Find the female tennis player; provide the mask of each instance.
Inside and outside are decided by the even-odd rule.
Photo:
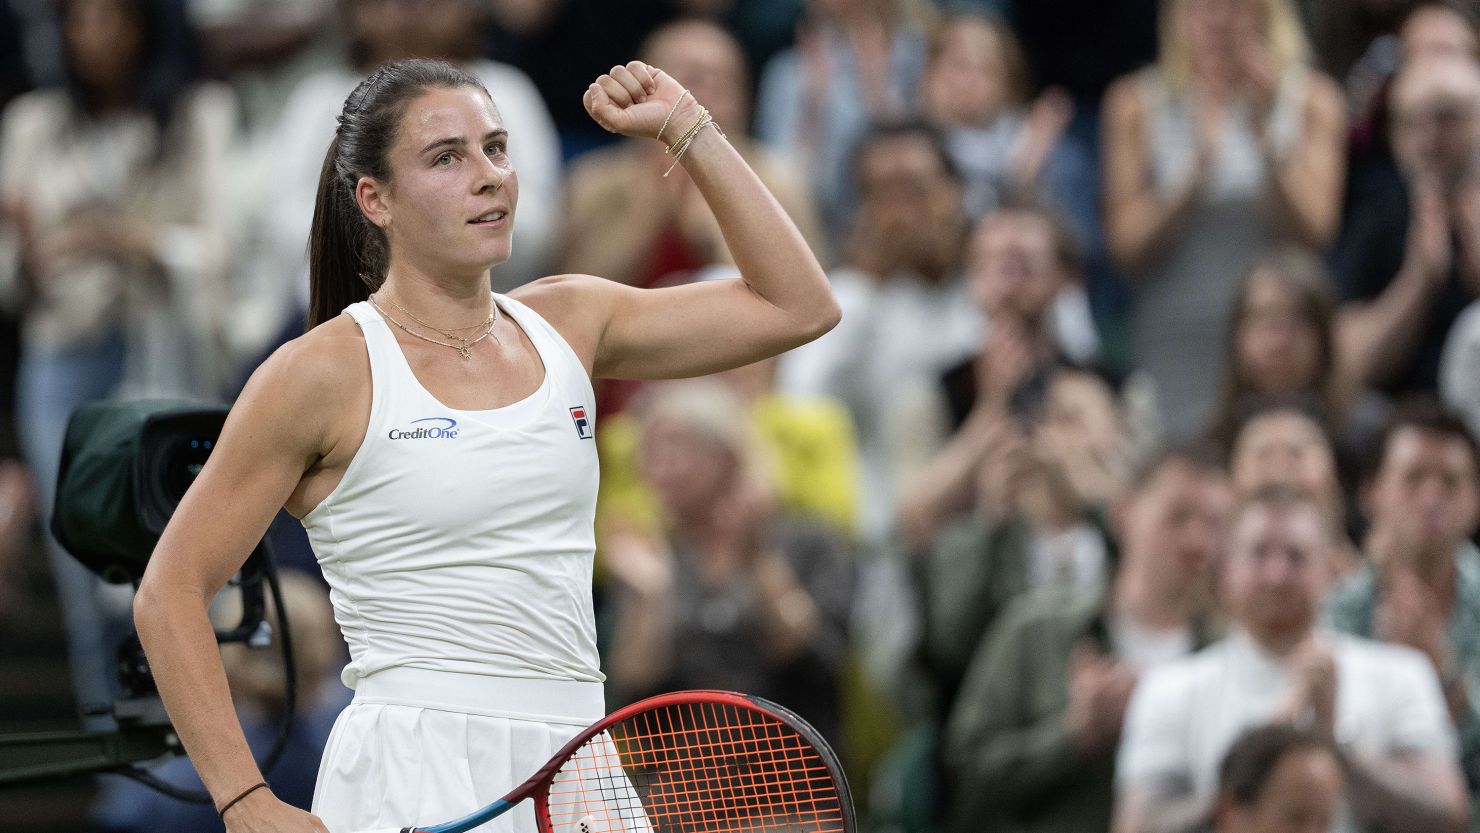
[[[594,508],[597,484],[592,377],[651,378],[706,374],[768,357],[818,337],[840,317],[823,272],[793,224],[679,81],[640,61],[613,68],[585,92],[586,109],[606,130],[663,141],[711,206],[743,279],[643,291],[582,274],[542,278],[502,297],[489,294],[489,269],[509,256],[518,192],[506,125],[479,82],[443,62],[410,60],[381,67],[348,97],[324,163],[311,237],[311,330],[278,351],[257,370],[232,410],[213,455],[183,500],[155,552],[134,606],[137,626],[170,716],[231,833],[343,833],[458,815],[500,797],[604,711],[591,605]],[[351,658],[343,678],[356,692],[324,751],[312,815],[280,803],[264,785],[238,724],[207,615],[207,604],[249,554],[280,506],[302,519],[323,569]],[[488,830],[533,831],[528,807],[494,821]]]

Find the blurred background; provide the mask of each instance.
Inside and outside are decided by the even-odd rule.
[[[596,410],[602,473],[596,595],[610,706],[673,688],[735,688],[783,702],[814,722],[839,748],[870,832],[1160,830],[1175,798],[1201,801],[1202,830],[1278,830],[1279,795],[1302,798],[1312,829],[1400,829],[1472,801],[1480,791],[1480,466],[1480,3],[1452,0],[0,0],[0,733],[109,724],[84,708],[115,698],[114,647],[128,632],[129,589],[103,585],[45,534],[68,415],[88,401],[162,396],[229,403],[258,362],[305,326],[307,238],[319,168],[345,95],[379,63],[409,56],[442,56],[482,79],[502,113],[521,183],[513,258],[491,274],[500,292],[547,274],[583,272],[646,288],[735,276],[715,221],[681,168],[668,177],[662,145],[604,134],[582,110],[581,93],[598,74],[637,56],[690,87],[776,194],[826,266],[845,316],[834,332],[781,358],[705,379],[659,384],[601,382]],[[285,516],[272,529],[299,650],[298,729],[271,781],[279,796],[306,806],[328,727],[351,694],[337,681],[344,650],[302,529]],[[32,833],[194,833],[223,829],[209,808],[181,804],[116,775],[0,789],[0,819]],[[1279,661],[1268,709],[1201,704],[1204,716],[1153,707],[1202,689],[1141,686],[1158,666],[1190,668],[1189,653],[1315,635],[1339,674],[1304,656]],[[243,724],[265,749],[284,704],[275,653],[225,650]],[[1266,723],[1320,726],[1329,688],[1337,689],[1334,741],[1378,761],[1360,776],[1327,765],[1329,732],[1235,734]],[[1351,788],[1372,775],[1398,802],[1373,810]],[[1320,521],[1311,541],[1274,521],[1305,507]],[[1258,672],[1225,652],[1230,691]],[[160,769],[166,780],[198,786],[186,760]],[[1381,678],[1386,696],[1356,693]]]

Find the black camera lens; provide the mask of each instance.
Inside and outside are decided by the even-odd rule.
[[[186,492],[202,470],[217,441],[226,411],[224,407],[157,416],[149,421],[142,432],[140,453],[142,465],[139,498],[140,518],[155,535],[160,534]]]
[[[163,496],[170,502],[171,507],[176,506],[203,467],[214,443],[211,439],[196,438],[187,440],[183,437],[175,439],[165,456],[165,465],[162,474],[164,490]]]

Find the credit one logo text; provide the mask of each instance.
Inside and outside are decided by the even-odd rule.
[[[456,420],[449,418],[424,418],[412,422],[410,430],[392,428],[389,432],[388,438],[394,440],[436,439],[455,439],[459,433]]]

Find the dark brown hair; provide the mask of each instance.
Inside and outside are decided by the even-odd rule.
[[[442,60],[410,59],[386,64],[362,81],[346,99],[322,166],[309,241],[310,296],[308,329],[338,316],[347,305],[363,300],[384,281],[389,255],[385,234],[365,217],[356,200],[355,189],[360,177],[369,176],[386,183],[391,180],[388,155],[408,103],[427,89],[473,87],[488,92],[478,80]]]
[[[1480,472],[1480,445],[1462,417],[1431,395],[1416,394],[1399,402],[1384,425],[1379,442],[1373,448],[1371,457],[1367,462],[1367,474],[1374,477],[1385,462],[1394,440],[1401,431],[1410,430],[1463,444],[1468,452],[1475,467],[1473,471]]]
[[[983,217],[978,223],[978,227],[995,214],[1022,214],[1036,217],[1048,225],[1052,238],[1055,260],[1069,280],[1082,280],[1087,267],[1084,249],[1078,237],[1060,211],[1051,205],[1036,188],[1012,189],[1007,192],[996,209]]]
[[[1336,294],[1327,271],[1314,251],[1291,245],[1277,248],[1259,257],[1244,276],[1226,331],[1223,377],[1211,428],[1211,437],[1225,448],[1230,445],[1241,418],[1249,409],[1249,399],[1258,397],[1239,365],[1239,338],[1247,320],[1249,296],[1258,281],[1273,280],[1286,292],[1294,296],[1301,323],[1315,331],[1317,342],[1317,364],[1309,393],[1319,400],[1322,420],[1329,425],[1341,425],[1345,412],[1346,396],[1337,373],[1334,342],[1334,323],[1337,305]]]
[[[875,123],[856,141],[850,152],[848,166],[855,189],[861,194],[864,169],[867,155],[875,150],[877,146],[891,141],[917,139],[926,143],[939,162],[944,175],[953,183],[959,186],[963,181],[963,175],[950,152],[945,138],[941,131],[921,120],[891,121]]]
[[[182,140],[180,120],[181,108],[198,76],[197,39],[188,19],[169,4],[139,0],[119,0],[118,6],[139,30],[139,50],[127,72],[132,73],[123,87],[129,98],[128,107],[149,114],[158,130],[159,139],[152,163],[163,162]],[[101,117],[104,106],[97,91],[82,79],[70,37],[66,36],[70,16],[75,12],[76,0],[60,0],[55,12],[63,30],[61,41],[64,87],[77,113],[91,119]]]
[[[1341,757],[1333,743],[1312,729],[1299,727],[1289,724],[1270,724],[1249,729],[1230,747],[1220,766],[1219,792],[1223,800],[1239,806],[1248,807],[1258,803],[1267,787],[1270,777],[1281,761],[1291,754],[1306,751],[1324,752],[1340,763]]]

